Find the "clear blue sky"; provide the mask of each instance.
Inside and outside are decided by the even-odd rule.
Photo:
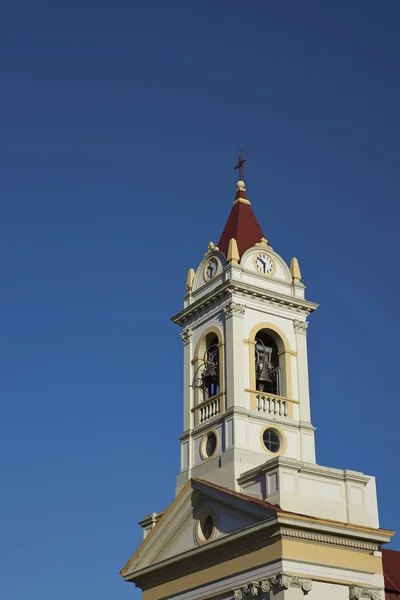
[[[321,303],[308,331],[313,423],[317,430],[317,457],[320,464],[363,471],[377,476],[382,526],[399,530],[399,321],[398,317],[399,275],[400,3],[396,0],[246,2],[236,0],[58,1],[3,1],[0,11],[1,76],[0,115],[1,216],[0,221],[1,406],[0,585],[3,600],[102,600],[140,598],[140,594],[117,575],[139,542],[142,533],[136,523],[144,514],[165,508],[173,498],[182,424],[182,350],[178,330],[168,319],[180,309],[188,267],[197,266],[210,240],[217,242],[234,198],[237,148],[249,147],[246,178],[252,206],[272,246],[286,259],[299,257],[309,299]],[[400,549],[400,535],[392,546]]]

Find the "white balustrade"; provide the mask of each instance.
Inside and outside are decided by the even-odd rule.
[[[257,410],[262,412],[283,417],[288,417],[288,402],[284,399],[268,395],[257,395]]]
[[[197,407],[199,412],[199,423],[202,423],[208,420],[217,415],[221,413],[221,403],[220,405],[221,397],[217,397],[206,401],[202,404]]]

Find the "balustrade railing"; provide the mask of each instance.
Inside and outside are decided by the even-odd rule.
[[[258,394],[256,397],[256,402],[257,410],[261,412],[273,415],[284,417],[288,417],[289,412],[288,407],[288,401],[282,398],[270,395],[264,395]]]
[[[223,401],[222,394],[211,398],[197,405],[194,409],[196,413],[196,421],[198,424],[203,423],[207,421],[220,414],[223,410]]]

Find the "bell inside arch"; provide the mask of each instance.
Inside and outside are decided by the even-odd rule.
[[[279,394],[279,361],[277,348],[273,339],[264,332],[260,332],[256,338],[255,352],[256,354],[256,390],[264,393]]]

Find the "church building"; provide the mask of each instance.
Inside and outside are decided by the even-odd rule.
[[[196,270],[189,270],[182,310],[171,319],[182,329],[184,385],[183,394],[183,430],[180,440],[180,471],[177,477],[175,501],[161,513],[151,513],[142,519],[143,541],[121,571],[122,578],[142,589],[142,600],[244,600],[253,598],[275,600],[344,600],[356,598],[378,600],[397,597],[396,566],[392,568],[393,589],[386,595],[381,545],[389,542],[394,532],[380,528],[376,490],[374,477],[357,471],[332,468],[317,464],[314,431],[311,419],[307,351],[308,320],[319,305],[306,298],[298,261],[294,257],[288,265],[270,245],[254,214],[241,176],[231,211],[218,244],[210,243]],[[396,552],[388,551],[394,565],[400,565]]]

